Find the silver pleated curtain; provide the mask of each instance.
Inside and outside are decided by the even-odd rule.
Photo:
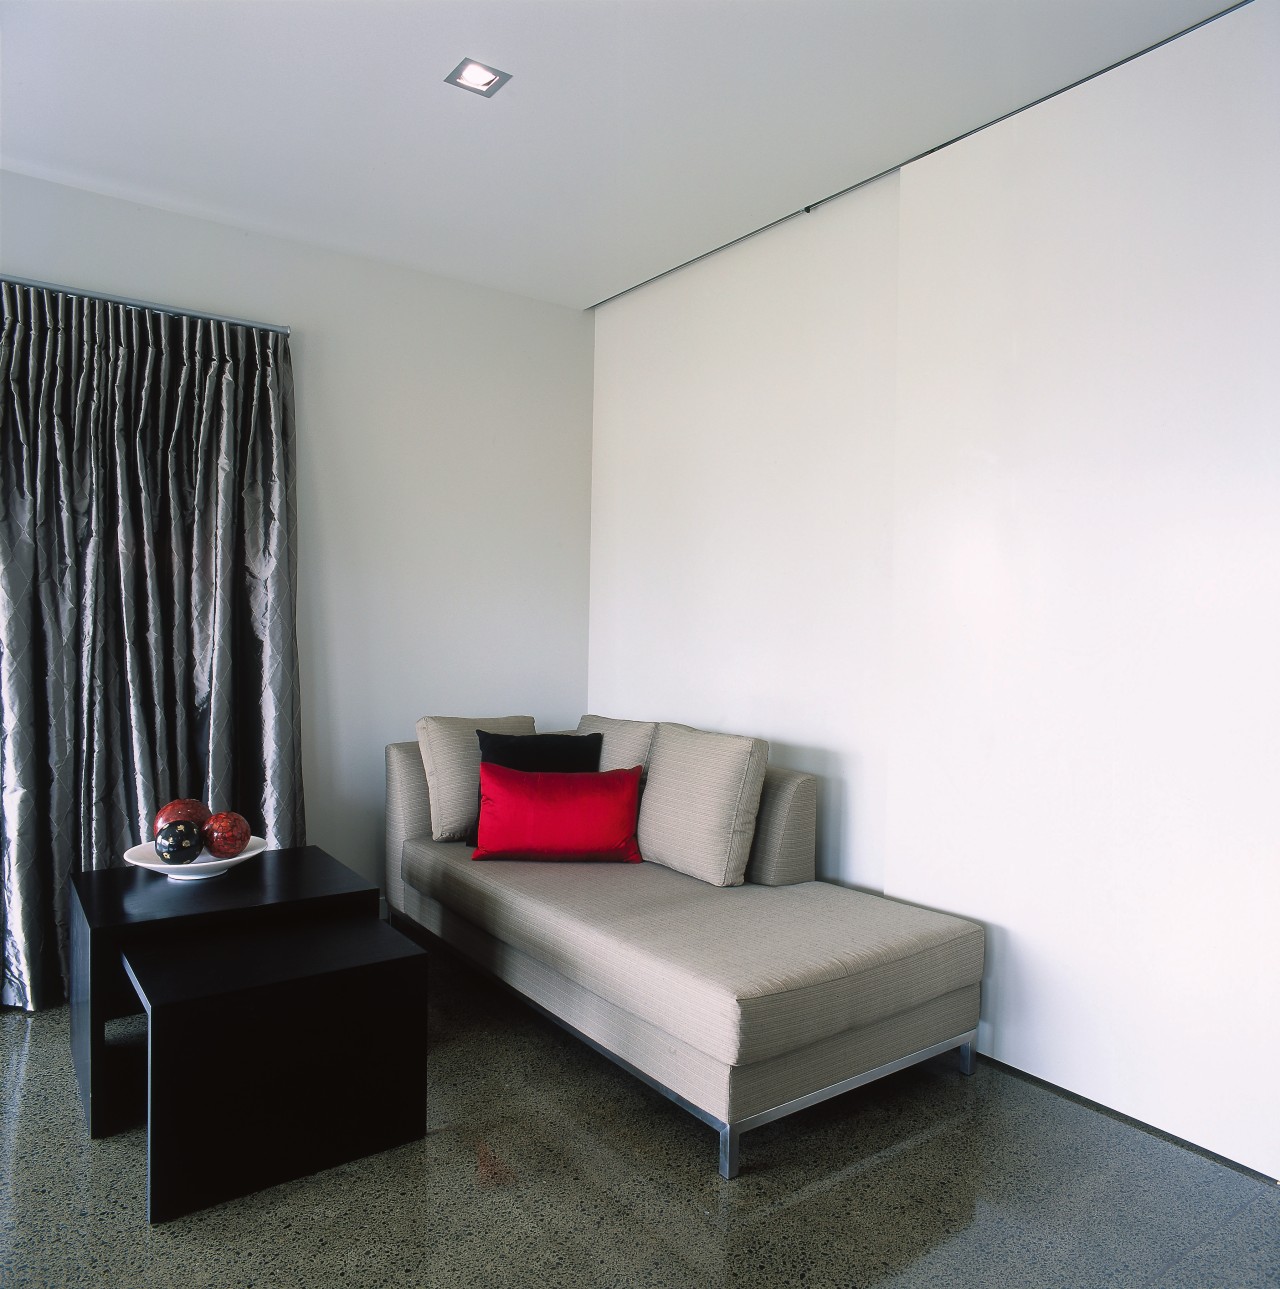
[[[0,751],[0,861],[3,865],[3,1004],[34,1009],[61,1001],[66,986],[69,882],[77,871],[123,865],[123,850],[150,836],[154,811],[171,798],[192,797],[241,813],[272,847],[304,843],[296,637],[293,383],[287,337],[272,330],[206,320],[0,280]]]

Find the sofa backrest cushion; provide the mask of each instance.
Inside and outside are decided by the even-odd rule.
[[[643,858],[717,886],[734,886],[742,884],[753,838],[769,747],[764,740],[698,730],[682,725],[660,722],[654,733],[648,764],[647,784],[641,799],[637,832]]]
[[[535,718],[528,716],[473,718],[423,716],[416,726],[428,788],[433,840],[464,840],[476,822],[478,811],[480,751],[477,730],[505,734],[534,734]]]
[[[656,723],[617,719],[588,714],[581,718],[577,727],[577,734],[602,733],[603,742],[599,770],[604,771],[640,766],[646,772]]]
[[[811,774],[771,766],[766,771],[754,836],[745,875],[745,882],[770,886],[780,886],[815,880],[816,874],[816,830],[818,778]]]

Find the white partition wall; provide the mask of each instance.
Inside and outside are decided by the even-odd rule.
[[[1280,132],[1280,5],[1258,4],[906,169],[902,176],[900,325],[887,891],[980,916],[991,928],[984,1047],[998,1058],[1272,1174],[1280,1173],[1280,1117],[1265,1086],[1280,1063]]]
[[[1280,1057],[1280,260],[1280,0],[1256,3],[836,203],[605,307],[597,313],[589,706],[613,714],[681,719],[770,737],[778,759],[825,775],[822,862],[826,875],[981,919],[991,932],[981,1047],[995,1057],[1269,1174],[1280,1175],[1280,1122],[1269,1087]]]

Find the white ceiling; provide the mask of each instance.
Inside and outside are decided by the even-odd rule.
[[[0,0],[0,166],[24,173],[573,306],[590,305],[1096,72],[1228,7],[1224,0]],[[512,73],[510,83],[489,100],[442,83],[464,56]]]

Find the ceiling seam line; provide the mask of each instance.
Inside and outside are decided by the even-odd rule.
[[[671,267],[586,307],[584,311],[589,312],[731,248],[804,214],[808,214],[827,204],[899,171],[923,159],[1049,101],[1140,58],[1251,4],[1255,0],[1238,0],[1234,4],[1159,41],[1073,82],[885,169],[740,236]]]

